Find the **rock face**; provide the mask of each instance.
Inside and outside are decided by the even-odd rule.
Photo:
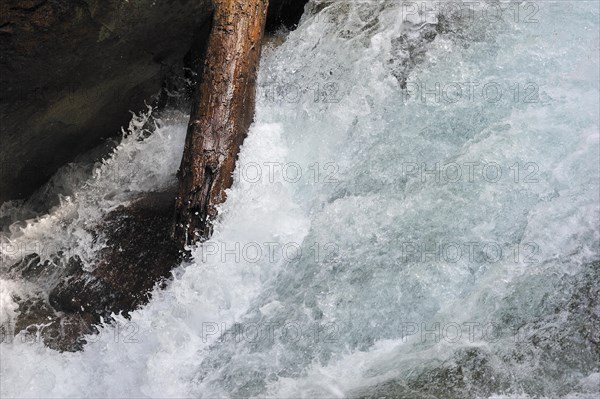
[[[193,66],[202,56],[202,48],[209,34],[212,9],[211,0],[3,0],[0,4],[0,201],[26,197],[49,178],[58,168],[79,154],[96,146],[106,137],[118,134],[121,126],[126,125],[131,116],[129,112],[144,109],[144,102],[151,102],[165,84],[166,78],[182,71],[185,58]],[[272,0],[268,25],[273,29],[280,23],[291,25],[297,22],[306,1]]]
[[[188,0],[170,1],[134,0],[127,2],[120,0],[8,0],[0,3],[0,117],[2,121],[0,129],[0,201],[27,196],[54,173],[59,166],[71,160],[74,156],[99,144],[103,137],[118,133],[131,117],[129,110],[139,110],[160,90],[164,77],[180,63],[192,44],[195,34],[201,34],[201,27],[206,26],[212,12],[209,0]]]

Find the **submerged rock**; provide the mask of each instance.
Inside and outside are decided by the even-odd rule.
[[[154,193],[138,200],[126,207],[122,206],[109,214],[104,221],[101,234],[107,237],[107,246],[99,252],[97,261],[92,272],[86,272],[81,269],[74,273],[63,278],[49,294],[50,304],[57,310],[74,313],[92,312],[96,315],[107,317],[112,313],[127,312],[147,302],[149,293],[156,283],[168,277],[172,268],[178,263],[180,253],[170,235],[174,195],[170,193]]]
[[[596,261],[582,265],[581,272],[573,276],[564,275],[557,279],[555,290],[543,295],[542,302],[531,307],[542,312],[539,316],[528,315],[521,319],[517,308],[499,309],[495,319],[502,320],[504,324],[497,324],[498,331],[504,331],[508,334],[498,341],[502,345],[485,345],[459,348],[450,359],[421,372],[411,373],[409,378],[393,378],[375,385],[350,392],[348,396],[365,399],[386,398],[440,398],[457,399],[486,397],[503,392],[510,394],[516,383],[521,389],[520,395],[552,397],[557,396],[566,396],[576,388],[581,376],[597,374],[600,349],[600,262]],[[519,296],[530,296],[533,280],[523,281],[530,288],[519,287],[507,298],[507,302],[531,303],[533,299]],[[509,372],[527,366],[531,372],[520,375]],[[576,379],[569,381],[573,374]]]
[[[428,369],[407,380],[395,379],[386,381],[371,387],[360,389],[354,392],[349,396],[364,399],[400,398],[413,399],[443,398],[452,399],[461,399],[471,397],[487,397],[501,389],[508,388],[507,381],[490,366],[490,355],[478,347],[462,348],[449,360],[432,369]]]
[[[126,206],[121,206],[107,215],[97,234],[106,238],[106,247],[100,250],[90,272],[85,270],[82,261],[75,257],[69,259],[59,279],[46,297],[42,289],[38,297],[18,299],[19,315],[15,324],[15,333],[25,330],[29,336],[39,335],[49,347],[64,351],[80,350],[85,342],[81,335],[95,332],[93,325],[102,319],[110,321],[112,313],[128,316],[131,311],[148,302],[151,292],[156,284],[164,285],[169,278],[171,270],[180,263],[183,254],[178,249],[170,235],[174,198],[173,192],[148,194]],[[10,269],[12,275],[19,273],[21,278],[30,280],[48,277],[49,262],[41,263],[36,255],[32,255]]]

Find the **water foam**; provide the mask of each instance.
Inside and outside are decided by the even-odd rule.
[[[2,395],[22,397],[78,396],[127,397],[345,397],[391,386],[418,394],[452,393],[497,397],[549,396],[584,397],[595,394],[598,368],[586,337],[577,332],[590,330],[593,311],[575,300],[598,268],[588,264],[599,258],[598,203],[598,5],[592,2],[539,4],[538,24],[526,24],[509,14],[497,20],[454,21],[453,30],[422,44],[427,52],[407,70],[400,37],[419,36],[415,23],[403,23],[401,2],[338,2],[304,16],[299,28],[262,60],[256,120],[242,149],[234,183],[210,241],[195,250],[195,262],[180,265],[167,289],[155,292],[150,303],[92,337],[82,353],[58,353],[18,335],[12,343],[2,343]],[[10,243],[57,240],[75,244],[91,257],[83,223],[100,219],[102,214],[140,192],[157,190],[173,182],[182,147],[186,116],[178,116],[143,140],[130,136],[76,193],[48,214],[9,234]],[[483,94],[453,102],[421,97],[415,81],[427,88],[451,82],[474,82],[503,86],[504,96],[492,102]],[[493,243],[505,256],[491,262],[480,246],[471,257],[433,259],[410,248],[434,248],[441,243]],[[497,335],[436,342],[411,329],[472,324],[495,324]],[[427,172],[437,165],[472,163],[499,165],[503,175],[465,175],[454,183]],[[17,310],[9,295],[28,288],[12,281],[2,281],[2,318],[12,318]],[[467,386],[456,385],[450,377],[460,364]],[[135,175],[115,183],[112,176],[121,167]],[[410,95],[402,90],[398,72],[406,73]],[[551,350],[532,344],[531,337],[556,346]],[[512,328],[522,328],[526,337],[516,341]],[[522,101],[537,87],[537,102]],[[255,336],[258,328],[271,328],[270,335]],[[496,381],[487,390],[480,385]]]

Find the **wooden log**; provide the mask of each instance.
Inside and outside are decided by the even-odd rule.
[[[173,236],[182,246],[208,238],[212,232],[212,221],[217,213],[216,206],[225,200],[225,190],[233,184],[233,173],[238,152],[254,116],[256,78],[268,5],[268,0],[215,0],[215,12],[200,84],[192,110],[181,165],[178,173],[179,187],[176,202]]]

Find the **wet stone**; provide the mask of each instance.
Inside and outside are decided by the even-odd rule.
[[[43,289],[34,298],[15,298],[19,304],[19,315],[15,323],[15,335],[22,331],[21,338],[29,340],[41,339],[49,347],[63,351],[81,350],[86,341],[81,336],[96,331],[93,325],[103,320],[110,322],[112,314],[122,314],[126,317],[135,309],[147,303],[156,284],[162,288],[166,286],[172,269],[180,263],[183,255],[170,236],[174,196],[172,192],[147,194],[126,206],[120,206],[106,216],[97,233],[105,238],[106,246],[99,251],[91,271],[84,270],[81,260],[72,256],[58,274],[54,269],[52,276],[58,280],[45,298]],[[34,281],[50,276],[49,268],[55,263],[59,264],[58,259],[41,263],[38,255],[32,254],[10,268],[11,277]]]

